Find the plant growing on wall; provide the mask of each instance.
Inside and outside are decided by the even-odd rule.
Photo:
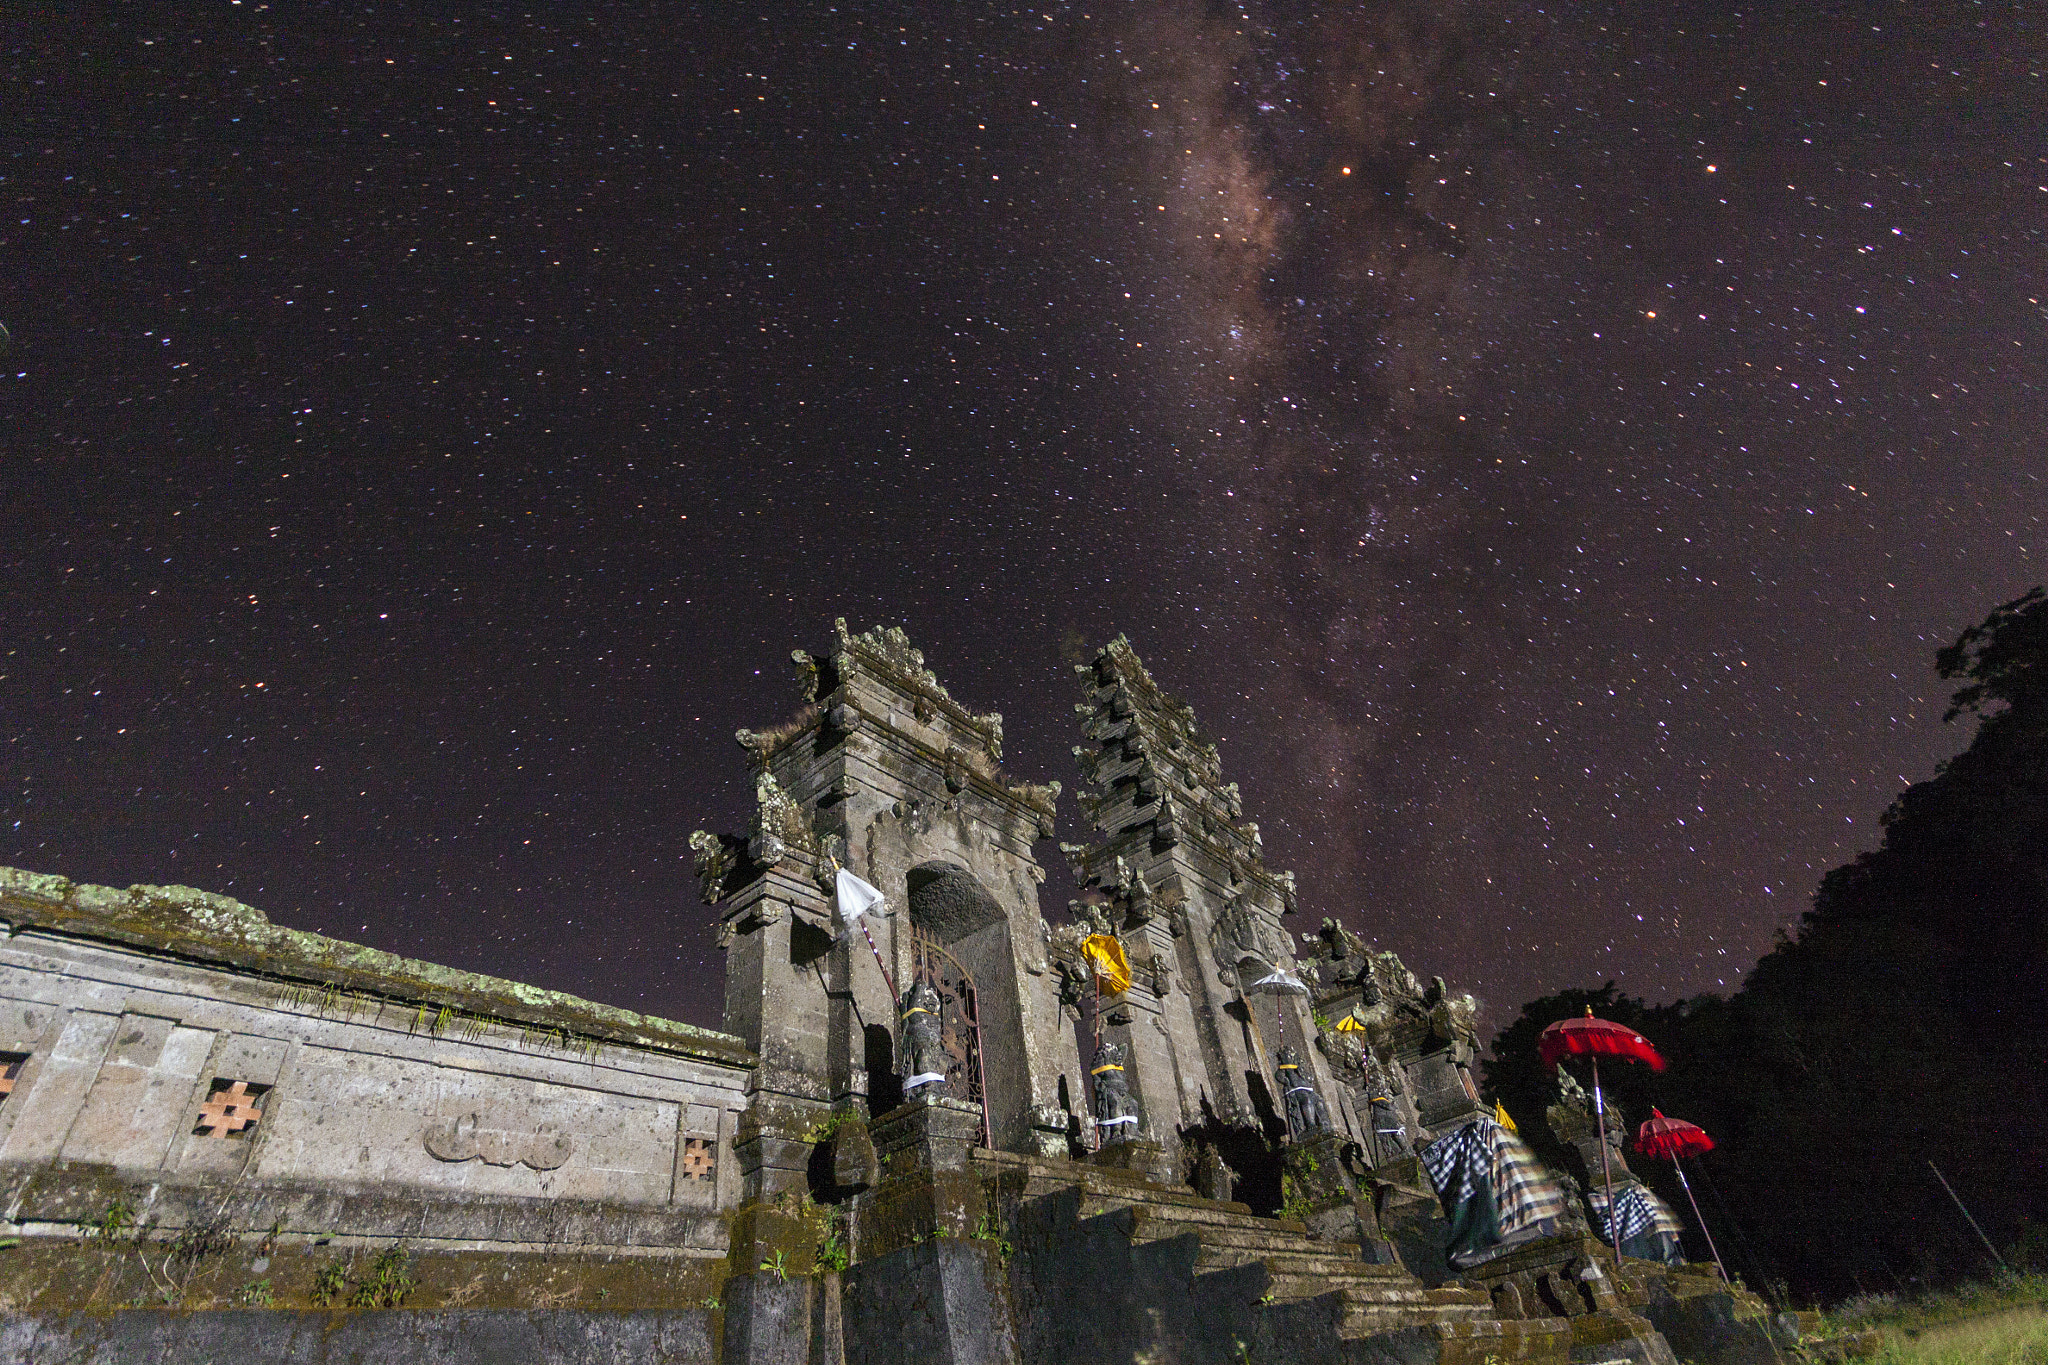
[[[393,1308],[401,1306],[417,1286],[417,1280],[411,1273],[410,1253],[402,1242],[386,1248],[372,1263],[368,1274],[358,1280],[348,1300],[349,1306],[360,1308]]]
[[[345,1265],[339,1261],[331,1262],[316,1274],[310,1294],[311,1301],[318,1307],[331,1307],[347,1290],[347,1273]]]

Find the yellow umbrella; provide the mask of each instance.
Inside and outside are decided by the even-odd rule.
[[[1096,934],[1086,938],[1081,946],[1083,953],[1092,964],[1099,982],[1106,984],[1108,993],[1119,994],[1127,990],[1131,983],[1130,969],[1124,948],[1119,939],[1112,935]]]

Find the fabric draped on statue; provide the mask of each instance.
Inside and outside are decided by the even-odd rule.
[[[1620,1247],[1622,1255],[1666,1262],[1681,1260],[1680,1243],[1681,1226],[1672,1210],[1655,1194],[1640,1183],[1629,1181],[1616,1186],[1614,1196]],[[1616,1240],[1615,1229],[1609,1226],[1606,1195],[1603,1190],[1595,1189],[1588,1192],[1588,1201],[1602,1239],[1611,1243]]]
[[[1470,1266],[1510,1246],[1556,1231],[1567,1206],[1562,1192],[1528,1146],[1491,1117],[1481,1116],[1426,1146],[1419,1154],[1452,1227],[1446,1253],[1454,1266]]]

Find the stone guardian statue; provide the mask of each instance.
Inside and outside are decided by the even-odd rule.
[[[944,1084],[949,1059],[941,1038],[940,999],[938,991],[927,981],[921,979],[914,982],[903,995],[902,1001],[898,1064],[904,1076],[903,1089],[906,1099],[925,1086]]]
[[[1276,1069],[1285,1107],[1287,1125],[1291,1136],[1298,1140],[1316,1132],[1328,1130],[1330,1125],[1326,1107],[1313,1085],[1310,1075],[1301,1065],[1299,1056],[1291,1046],[1283,1046],[1279,1051]]]
[[[1136,1136],[1137,1120],[1125,1074],[1125,1048],[1113,1042],[1103,1041],[1097,1047],[1091,1072],[1094,1120],[1103,1146],[1128,1141]]]

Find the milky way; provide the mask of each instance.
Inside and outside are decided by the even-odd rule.
[[[787,650],[820,645],[834,616],[906,624],[956,696],[1006,713],[1012,771],[1073,782],[1070,661],[1121,630],[1217,736],[1275,863],[1301,875],[1304,930],[1331,913],[1505,1009],[1536,992],[1613,977],[1652,999],[1734,987],[1827,868],[1872,845],[1891,795],[1951,751],[1930,652],[2038,578],[2042,183],[2041,37],[2015,10],[1976,6],[1630,12],[1509,5],[854,7],[777,18],[681,5],[519,18],[453,5],[335,15],[225,3],[24,33],[7,73],[21,114],[6,157],[10,427],[0,512],[0,861],[106,882],[181,882],[240,896],[286,923],[699,1020],[715,1020],[719,963],[688,873],[687,832],[744,818],[743,761],[731,731],[788,714]]]

